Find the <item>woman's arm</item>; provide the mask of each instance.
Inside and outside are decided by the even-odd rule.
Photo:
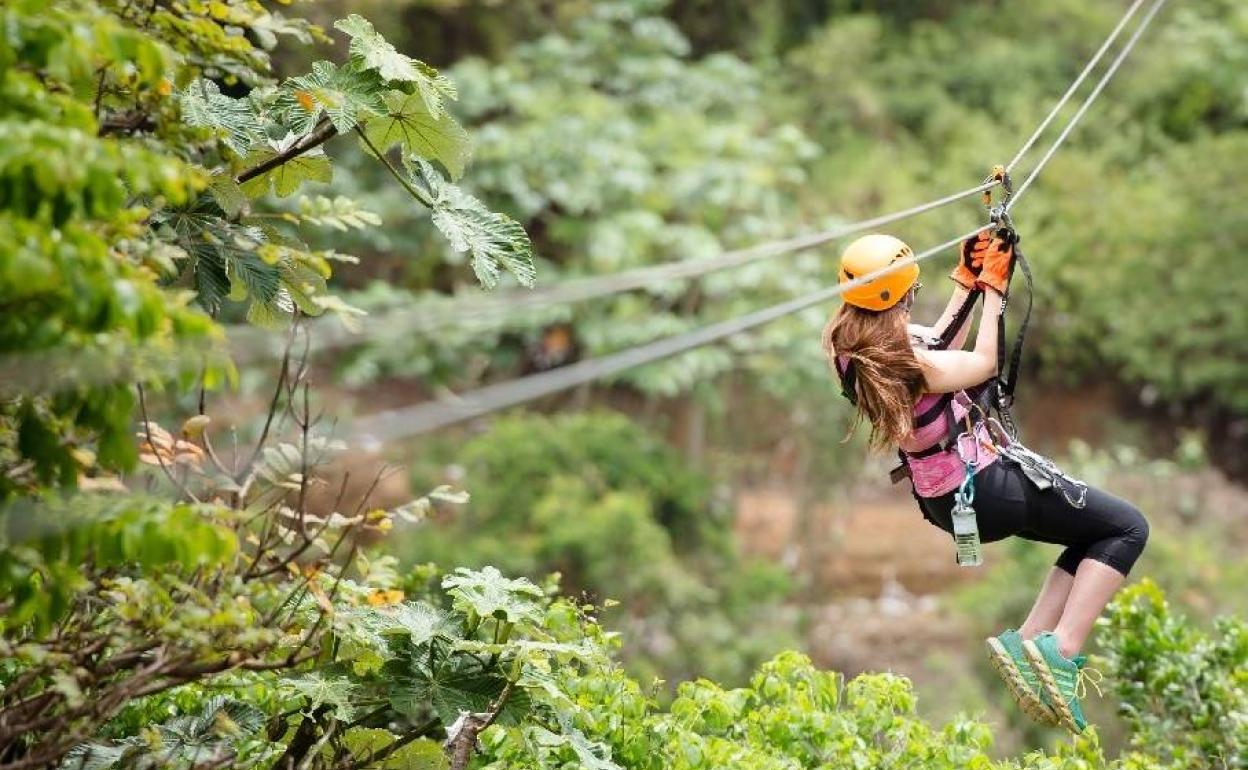
[[[945,331],[954,321],[958,310],[962,305],[970,293],[968,289],[956,283],[955,288],[946,307],[937,321],[932,328],[932,336],[941,337]],[[950,350],[960,350],[963,346],[971,328],[969,312],[962,324],[956,331],[948,348]]]
[[[916,349],[915,353],[923,370],[927,392],[942,393],[958,391],[980,384],[996,374],[998,349],[998,341],[996,317],[1001,311],[1002,297],[995,289],[986,288],[980,323],[974,347],[971,351],[956,350],[936,351]],[[958,334],[964,340],[969,324],[965,324]],[[955,299],[960,292],[965,296],[964,290],[955,291]]]

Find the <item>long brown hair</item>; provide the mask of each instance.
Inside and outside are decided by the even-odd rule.
[[[822,336],[823,348],[835,372],[837,355],[845,356],[852,362],[855,372],[854,395],[856,399],[857,417],[850,429],[851,434],[865,418],[871,425],[869,443],[874,448],[882,449],[899,442],[913,430],[913,408],[923,389],[924,377],[920,364],[911,347],[907,327],[906,303],[899,303],[891,309],[877,312],[843,304],[825,327]]]

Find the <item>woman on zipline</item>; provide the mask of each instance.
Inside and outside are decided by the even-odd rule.
[[[910,310],[920,285],[918,265],[912,263],[845,291],[843,304],[823,331],[823,347],[857,413],[857,423],[868,421],[873,448],[897,447],[925,519],[953,535],[955,516],[970,514],[984,543],[1012,536],[1065,546],[1022,625],[987,640],[990,658],[1023,710],[1035,720],[1081,732],[1087,724],[1081,708],[1085,657],[1079,654],[1096,620],[1142,552],[1148,536],[1148,523],[1134,505],[1066,476],[1051,463],[1009,439],[983,406],[996,386],[1002,341],[997,321],[1012,272],[1016,238],[1009,229],[993,227],[965,241],[952,277],[957,286],[940,320],[932,328],[910,325]],[[876,234],[857,239],[842,254],[839,279],[843,284],[911,257],[910,247],[894,237]],[[983,308],[973,350],[964,350],[973,298],[982,292]],[[964,505],[973,489],[973,511]]]

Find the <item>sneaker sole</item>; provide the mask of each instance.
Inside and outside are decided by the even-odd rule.
[[[989,637],[985,642],[991,665],[1006,685],[1007,689],[1022,711],[1032,720],[1046,726],[1057,726],[1061,723],[1058,717],[1027,684],[1010,654],[997,638]]]
[[[1075,722],[1073,713],[1065,699],[1062,695],[1054,676],[1043,654],[1031,640],[1024,640],[1023,644],[1024,652],[1050,701],[1047,705],[1059,720],[1059,724],[1074,734],[1080,734],[1084,731]]]

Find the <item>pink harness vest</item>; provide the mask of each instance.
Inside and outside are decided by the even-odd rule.
[[[973,407],[973,400],[964,390],[951,394],[928,393],[921,396],[914,406],[915,429],[899,443],[916,493],[925,498],[940,497],[957,489],[965,477],[965,460],[974,461],[976,473],[999,459],[986,425],[980,420],[974,426],[974,440],[964,435],[960,436],[957,447],[952,446],[940,451],[939,446],[951,432],[950,418],[961,424]],[[847,356],[837,355],[837,369],[843,378],[850,362]]]

